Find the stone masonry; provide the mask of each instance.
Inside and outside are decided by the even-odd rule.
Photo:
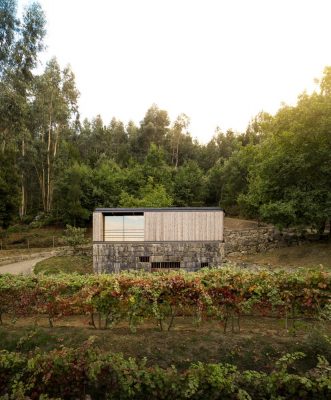
[[[165,242],[120,242],[122,243],[107,242],[93,243],[94,272],[99,273],[107,273],[118,272],[131,269],[151,271],[152,263],[157,262],[167,262],[180,263],[180,269],[188,271],[194,271],[199,269],[203,266],[220,266],[224,262],[228,262],[226,256],[239,256],[245,254],[253,254],[270,250],[276,248],[298,245],[311,241],[316,240],[317,236],[310,234],[301,234],[291,229],[280,231],[274,227],[270,226],[264,226],[251,229],[231,230],[225,228],[224,235],[224,243],[219,241],[201,242],[197,241]],[[141,262],[140,257],[149,257],[149,262]]]
[[[267,226],[265,227],[259,227],[252,229],[233,230],[225,229],[224,234],[225,249],[224,250],[225,255],[236,256],[243,254],[253,254],[263,252],[277,248],[303,244],[309,241],[313,241],[318,239],[318,235],[298,232],[293,229],[288,229],[281,232],[276,228],[271,226]]]
[[[199,269],[204,266],[217,266],[221,264],[224,256],[224,243],[217,241],[212,241],[208,242],[165,242],[151,243],[147,242],[95,243],[93,245],[94,269],[96,273],[109,273],[132,269],[151,271],[152,263],[165,262],[180,263],[180,269],[188,271],[194,271]],[[149,257],[148,262],[142,261],[141,257]]]

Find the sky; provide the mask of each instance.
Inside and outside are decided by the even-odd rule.
[[[275,113],[283,103],[295,104],[298,95],[306,89],[309,93],[315,88],[314,79],[321,78],[324,67],[331,64],[331,0],[92,0],[39,0],[47,18],[46,52],[41,56],[44,63],[55,55],[62,67],[70,64],[75,74],[80,96],[79,105],[82,118],[92,118],[100,114],[107,125],[113,116],[126,123],[131,119],[138,124],[143,118],[148,108],[155,103],[162,109],[167,110],[172,121],[181,113],[188,115],[191,122],[189,129],[191,135],[202,143],[207,143],[214,135],[217,125],[223,132],[230,128],[237,132],[244,131],[252,117],[261,111]],[[20,8],[31,1],[18,0]]]

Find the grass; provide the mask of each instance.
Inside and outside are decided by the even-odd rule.
[[[331,270],[331,242],[327,242],[325,243],[313,243],[303,244],[299,246],[286,247],[272,250],[264,253],[260,253],[252,255],[243,255],[234,259],[237,261],[241,261],[269,267],[282,267],[291,269],[294,267],[309,267],[316,266],[325,268],[327,270]]]
[[[93,264],[92,257],[80,255],[69,255],[67,256],[55,256],[39,262],[35,265],[34,269],[34,273],[37,274],[43,273],[47,275],[62,273],[69,273],[88,274],[93,273]]]
[[[25,225],[16,225],[11,227],[6,231],[0,229],[0,244],[2,243],[2,250],[34,248],[52,248],[53,246],[58,247],[66,245],[66,244],[63,238],[64,234],[64,229],[59,227],[51,226],[39,228],[35,228]],[[92,233],[91,229],[89,229],[86,234],[86,239],[91,239]]]
[[[63,236],[63,229],[58,228],[54,227],[36,228],[31,228],[27,226],[17,226],[12,227],[6,231],[0,231],[0,239],[2,242],[2,246],[3,250],[18,249],[27,249],[28,247],[33,248],[38,248],[53,247],[53,240],[55,247],[62,246],[64,245]]]
[[[220,325],[217,321],[207,321],[198,327],[192,327],[191,321],[186,317],[178,318],[174,329],[169,332],[159,332],[151,320],[139,326],[136,333],[131,333],[127,324],[123,322],[109,330],[96,330],[89,326],[87,318],[79,317],[67,317],[56,322],[54,329],[48,328],[46,318],[35,320],[31,318],[21,318],[14,323],[8,318],[4,318],[4,325],[0,327],[0,349],[5,349],[13,351],[28,352],[37,348],[47,351],[62,346],[77,347],[90,337],[94,336],[94,345],[104,351],[121,352],[125,357],[146,358],[148,365],[158,365],[162,367],[167,367],[174,365],[180,369],[186,369],[190,363],[198,361],[216,363],[221,362],[234,363],[241,369],[254,369],[266,371],[270,371],[275,360],[288,352],[303,351],[307,356],[300,368],[305,369],[316,365],[316,358],[318,354],[322,354],[331,362],[331,343],[327,335],[331,333],[331,325],[321,327],[324,331],[316,330],[316,324],[307,321],[306,326],[297,332],[296,336],[285,332],[282,321],[266,318],[244,318],[242,332],[234,334],[224,334]]]

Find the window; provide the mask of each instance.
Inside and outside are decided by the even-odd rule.
[[[115,215],[107,216],[106,214],[105,219],[104,241],[144,241],[144,215]]]
[[[180,262],[152,262],[151,264],[151,268],[154,269],[179,269],[180,267]]]
[[[140,262],[147,262],[147,264],[150,260],[150,257],[148,256],[140,256],[139,259]]]
[[[207,262],[201,262],[200,265],[201,268],[208,267],[209,265],[209,263]]]

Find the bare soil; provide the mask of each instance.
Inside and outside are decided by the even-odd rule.
[[[305,362],[304,368],[316,364],[316,354],[322,354],[328,358],[331,358],[331,345],[325,337],[331,333],[330,323],[321,324],[316,321],[297,321],[296,329],[285,330],[284,320],[260,317],[243,317],[241,324],[241,330],[224,334],[222,324],[218,321],[208,320],[197,326],[193,325],[190,317],[179,317],[175,319],[175,325],[171,331],[159,331],[154,321],[146,321],[137,327],[137,331],[132,334],[126,322],[122,322],[110,329],[104,330],[94,329],[89,323],[89,317],[70,317],[62,318],[54,323],[54,328],[49,328],[47,318],[42,317],[32,318],[19,318],[13,322],[9,316],[3,316],[4,323],[0,328],[0,348],[17,351],[29,351],[37,347],[43,350],[49,350],[62,345],[76,348],[93,335],[95,345],[105,351],[119,352],[123,353],[125,357],[146,358],[149,365],[157,364],[162,367],[168,367],[174,365],[179,368],[185,368],[192,362],[210,362],[214,363],[223,362],[235,363],[239,368],[268,370],[280,356],[286,353],[296,351],[302,351],[306,353],[308,358]]]
[[[0,266],[0,274],[3,274],[8,273],[16,275],[21,274],[28,274],[32,273],[33,269],[34,266],[39,262],[46,259],[47,258],[51,256],[49,254],[48,256],[44,256],[26,260],[18,262],[8,264]]]
[[[257,221],[252,220],[248,220],[236,218],[233,218],[225,217],[224,222],[224,228],[226,229],[233,230],[252,229],[257,228],[259,225]]]
[[[282,267],[286,268],[301,267],[319,267],[327,270],[331,270],[331,242],[317,243],[312,243],[302,244],[299,246],[294,246],[274,249],[264,253],[260,253],[252,255],[242,255],[238,257],[229,257],[229,259],[238,262],[242,262],[261,265],[261,266],[272,267]]]

